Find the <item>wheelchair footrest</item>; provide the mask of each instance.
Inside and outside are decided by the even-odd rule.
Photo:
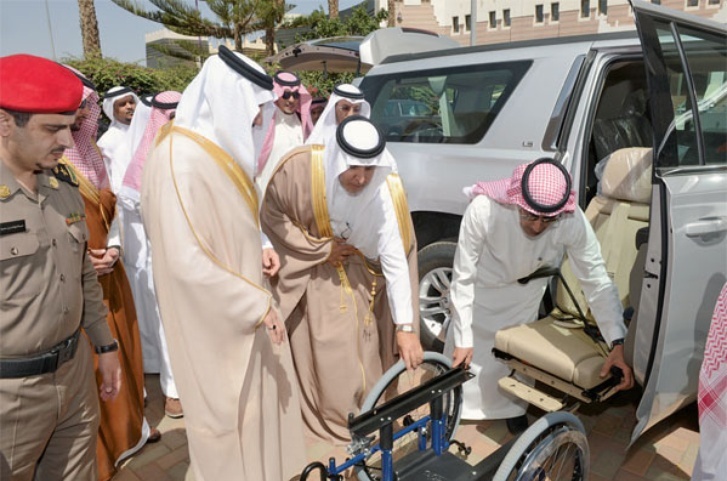
[[[546,412],[552,412],[561,410],[564,406],[563,403],[545,393],[523,383],[513,377],[505,377],[498,381],[499,386],[502,390],[522,399]]]

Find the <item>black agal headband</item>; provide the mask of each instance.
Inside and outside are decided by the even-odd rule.
[[[301,79],[294,74],[290,72],[284,71],[279,71],[273,77],[275,82],[279,85],[285,87],[296,87],[301,85]],[[279,76],[284,73],[288,74],[296,78],[293,80],[285,80]]]
[[[158,99],[159,93],[152,98],[151,103],[152,106],[159,109],[166,110],[176,109],[178,105],[178,102],[163,102]]]
[[[562,164],[550,158],[541,158],[529,164],[523,173],[521,181],[521,188],[523,198],[528,205],[537,212],[545,214],[552,213],[557,211],[564,207],[569,200],[572,186],[571,178],[568,172]],[[564,177],[566,186],[564,190],[563,197],[559,201],[554,204],[548,205],[541,204],[532,197],[529,182],[530,177],[535,167],[544,164],[549,164],[557,167]]]
[[[122,88],[113,92],[106,92],[106,93],[103,98],[108,99],[126,95],[128,94],[132,94],[134,93],[131,88],[127,87],[122,87]]]
[[[362,116],[349,116],[340,123],[336,131],[336,138],[338,144],[344,152],[355,157],[363,159],[371,159],[381,154],[385,147],[385,141],[379,129],[368,119]],[[362,122],[371,125],[374,129],[377,135],[378,142],[372,147],[367,149],[355,145],[357,138],[348,139],[346,135],[347,126],[358,122]]]
[[[230,49],[223,45],[220,45],[218,52],[219,58],[234,71],[243,76],[255,84],[264,89],[269,90],[273,90],[273,81],[271,77],[265,73],[261,72],[249,65],[243,60],[233,53]]]
[[[341,97],[346,98],[357,100],[361,100],[364,99],[364,94],[361,92],[353,92],[345,90],[339,86],[336,86],[332,92]]]

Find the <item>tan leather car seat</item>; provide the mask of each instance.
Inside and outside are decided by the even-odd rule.
[[[605,167],[600,195],[594,197],[585,212],[599,240],[607,270],[617,286],[622,303],[626,307],[632,304],[629,294],[629,285],[632,268],[638,253],[635,242],[636,231],[648,225],[649,205],[651,194],[651,148],[623,148],[612,153]],[[579,390],[589,390],[603,382],[599,375],[608,348],[604,344],[593,341],[583,330],[566,321],[578,316],[578,311],[559,280],[556,290],[556,307],[550,315],[533,323],[517,326],[499,331],[495,339],[495,349],[539,370],[544,371],[562,381],[572,384]],[[562,275],[572,290],[589,323],[595,324],[580,287],[566,259],[561,267]]]

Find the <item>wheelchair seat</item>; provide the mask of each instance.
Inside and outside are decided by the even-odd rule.
[[[607,345],[585,332],[590,328],[595,331],[595,323],[577,279],[570,268],[567,257],[561,267],[562,277],[573,292],[577,307],[568,295],[561,281],[557,282],[555,301],[556,306],[549,316],[534,322],[497,331],[494,354],[522,375],[543,382],[584,402],[603,400],[613,394],[610,383],[599,376],[608,349]],[[648,225],[649,207],[651,195],[651,148],[623,148],[612,153],[605,167],[600,195],[594,197],[585,212],[598,238],[608,273],[616,285],[624,308],[636,303],[639,299],[630,299],[629,288],[631,272],[638,253],[635,240],[638,231]],[[533,390],[511,377],[499,383],[502,388],[546,410],[560,409],[558,403],[546,402],[541,405],[533,401]],[[572,322],[580,317],[579,308],[586,318],[583,322]],[[535,390],[536,398],[543,395]]]

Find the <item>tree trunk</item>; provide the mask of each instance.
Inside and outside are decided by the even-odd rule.
[[[234,50],[241,53],[243,52],[243,35],[244,37],[243,29],[240,24],[235,24],[234,29]]]
[[[388,16],[387,21],[387,27],[396,27],[396,18],[397,14],[396,9],[395,0],[388,0],[387,5]]]
[[[274,0],[274,9],[270,16],[269,23],[265,31],[266,55],[271,56],[275,54],[275,48],[276,44],[275,39],[278,26],[283,20],[286,8],[285,0]]]
[[[85,59],[97,58],[102,56],[99,33],[94,0],[78,0],[83,49]]]
[[[276,29],[274,26],[270,26],[265,30],[265,34],[266,54],[267,56],[271,56],[275,54],[275,35]]]
[[[338,18],[339,16],[339,4],[338,0],[328,0],[329,14],[329,18]]]

